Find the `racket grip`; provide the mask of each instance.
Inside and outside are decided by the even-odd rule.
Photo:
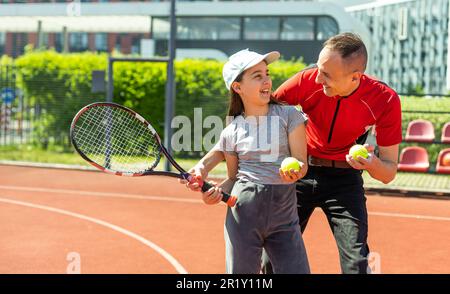
[[[222,198],[221,200],[226,203],[229,207],[233,207],[236,204],[237,198],[236,196],[230,195],[227,193],[222,191]],[[211,188],[213,187],[213,185],[205,181],[202,185],[201,188],[202,192],[206,192],[207,191]]]

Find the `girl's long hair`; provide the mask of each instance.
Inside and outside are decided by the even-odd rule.
[[[228,111],[228,116],[234,118],[244,113],[244,105],[242,99],[239,94],[234,91],[233,88],[230,88],[230,97]],[[284,104],[282,103],[277,100],[271,94],[269,104],[273,104],[282,105]],[[237,82],[241,82],[245,71],[240,74],[239,74],[235,80]]]

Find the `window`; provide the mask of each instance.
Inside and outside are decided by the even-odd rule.
[[[4,54],[5,50],[6,34],[5,32],[0,32],[0,56]]]
[[[153,17],[151,23],[151,29],[152,35],[151,33],[152,38],[157,39],[169,39],[170,25],[168,18],[159,18]]]
[[[322,16],[317,18],[317,32],[316,39],[319,40],[325,40],[337,34],[338,34],[339,30],[337,22],[332,18],[327,16]]]
[[[399,9],[398,28],[398,36],[399,40],[406,40],[408,36],[408,10],[406,7],[402,7]]]
[[[251,40],[274,40],[279,39],[279,27],[280,19],[277,17],[244,17],[244,39]]]
[[[49,33],[47,33],[41,32],[40,40],[39,41],[39,36],[37,36],[38,40],[37,47],[39,47],[39,45],[43,48],[47,48],[49,44]]]
[[[140,47],[141,37],[139,36],[137,36],[132,38],[131,50],[131,54],[140,54]]]
[[[78,52],[85,51],[88,49],[88,37],[87,33],[70,33],[69,36],[69,43],[70,51],[74,52]]]
[[[124,34],[118,34],[116,37],[115,43],[114,50],[118,52],[123,52],[121,51],[122,49],[122,41],[124,37]]]
[[[63,40],[62,33],[55,33],[54,36],[55,38],[54,43],[54,47],[57,52],[62,52],[63,48]]]
[[[181,18],[177,19],[177,38],[186,40],[193,39],[218,40],[239,39],[240,27],[239,23],[239,18],[228,18],[206,17],[200,18]]]
[[[177,39],[186,40],[194,40],[192,39],[201,40],[236,40],[240,38],[240,19],[232,17],[181,17],[177,19]],[[170,24],[167,18],[153,18],[152,25],[153,38],[158,39],[168,39],[170,28]]]
[[[12,57],[16,57],[22,55],[24,52],[24,48],[28,43],[28,34],[26,33],[12,33],[12,42],[13,46]]]
[[[108,34],[106,33],[96,33],[95,36],[95,49],[98,51],[103,52],[107,52],[108,50]]]
[[[314,40],[314,17],[286,17],[283,21],[281,36],[281,40]]]

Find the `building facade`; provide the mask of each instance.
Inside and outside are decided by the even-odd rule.
[[[127,33],[105,32],[69,32],[68,37],[68,52],[92,51],[103,52],[111,52],[115,50],[124,54],[138,54],[140,51],[140,39],[150,38],[150,33]],[[22,55],[26,45],[31,44],[35,47],[38,47],[38,32],[16,32],[0,31],[0,56],[4,54],[14,57]],[[48,48],[54,48],[57,52],[62,52],[64,48],[64,37],[63,32],[44,32],[41,37],[42,41],[41,46]],[[68,3],[75,2],[72,0],[0,0],[0,9],[2,4],[20,4],[31,3],[35,4],[46,3]],[[81,4],[86,3],[102,3],[133,2],[164,2],[169,0],[137,0],[133,1],[115,0],[75,0]],[[39,15],[40,12],[38,8],[35,15]]]
[[[346,11],[365,24],[369,30],[372,44],[371,57],[371,74],[382,80],[401,93],[448,94],[449,90],[448,74],[449,12],[449,0],[398,0],[396,1],[385,1],[381,3],[377,2],[355,6],[347,7]]]
[[[188,56],[193,52],[199,56],[198,52],[214,51],[223,58],[243,48],[251,48],[258,51],[279,50],[285,59],[293,59],[302,58],[307,63],[315,62],[323,42],[329,37],[343,31],[353,30],[369,38],[362,25],[355,25],[354,20],[342,7],[336,4],[311,1],[263,1],[177,1],[177,50]],[[36,5],[20,4],[13,0],[3,0],[8,2],[11,9],[0,9],[0,53],[15,57],[23,54],[25,45],[32,44],[36,48],[53,48],[59,52],[97,51],[102,52],[118,51],[124,54],[141,54],[149,46],[153,46],[154,55],[166,55],[169,27],[167,1],[82,1],[77,3],[81,8],[77,17],[65,13],[70,1],[34,1],[41,3]],[[20,9],[15,9],[14,4]]]

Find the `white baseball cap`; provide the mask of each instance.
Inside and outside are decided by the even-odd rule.
[[[268,53],[264,55],[259,54],[248,49],[244,49],[230,56],[228,60],[225,64],[223,68],[223,76],[227,89],[230,90],[232,84],[239,75],[247,69],[252,67],[264,60],[269,64],[279,59],[280,55],[279,51],[273,51]]]

